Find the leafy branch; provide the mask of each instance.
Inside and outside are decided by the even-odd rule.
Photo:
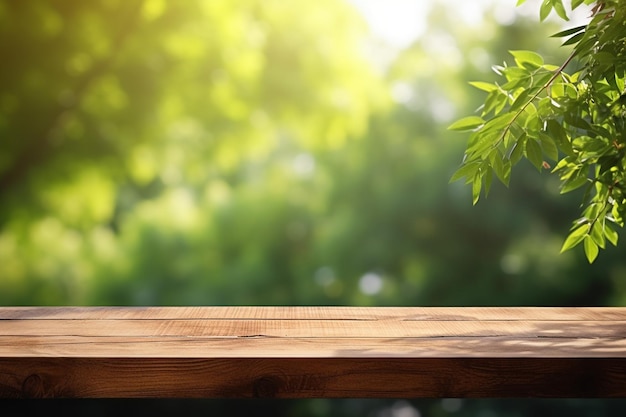
[[[479,81],[469,83],[488,94],[478,113],[455,121],[448,129],[471,132],[462,163],[452,177],[451,182],[465,178],[466,184],[471,184],[473,204],[478,202],[481,194],[488,195],[494,175],[505,185],[509,185],[512,168],[524,157],[540,171],[551,167],[547,159],[557,163],[552,172],[559,174],[562,195],[586,186],[581,207],[583,215],[574,222],[562,247],[562,253],[582,243],[588,261],[593,262],[608,241],[617,246],[618,236],[615,226],[623,227],[626,207],[626,94],[625,86],[626,56],[626,11],[618,6],[619,0],[572,0],[571,11],[583,4],[593,5],[589,23],[562,31],[551,36],[566,39],[562,44],[573,48],[567,59],[560,66],[545,64],[542,56],[533,51],[511,50],[515,65],[493,66],[494,72],[504,78],[503,82],[490,83]],[[544,21],[553,9],[562,19],[569,20],[562,0],[544,0],[540,8],[540,20]],[[575,61],[579,68],[572,73],[565,72]]]

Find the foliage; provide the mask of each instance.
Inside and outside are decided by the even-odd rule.
[[[156,292],[155,277],[182,273],[178,267],[160,269],[143,237],[152,243],[167,242],[175,235],[186,245],[193,229],[200,231],[202,220],[219,216],[233,189],[251,189],[266,179],[265,161],[276,160],[274,176],[292,176],[290,158],[319,149],[333,149],[364,132],[369,114],[386,103],[383,87],[358,45],[366,27],[350,7],[334,0],[293,2],[248,0],[236,2],[193,1],[186,4],[158,0],[98,1],[0,1],[0,48],[5,63],[0,70],[0,253],[2,297],[17,302],[57,303],[83,299],[97,276],[127,278],[135,271]],[[184,267],[195,277],[221,265],[203,259],[204,272],[196,263]],[[134,242],[145,257],[129,255]],[[258,251],[259,242],[252,240],[252,251]],[[330,26],[333,34],[321,35]],[[209,236],[216,235],[210,223]]]
[[[488,94],[477,115],[465,117],[448,126],[450,130],[471,131],[462,165],[452,177],[451,182],[463,178],[471,185],[474,205],[483,191],[485,195],[489,193],[494,176],[507,186],[510,182],[512,168],[524,157],[539,171],[549,169],[560,177],[560,193],[567,193],[580,188],[585,190],[582,199],[582,215],[574,221],[561,252],[582,243],[587,259],[591,264],[608,242],[617,246],[618,234],[615,227],[623,227],[626,210],[626,92],[625,85],[626,57],[626,9],[616,0],[577,0],[570,3],[572,11],[583,4],[592,5],[590,21],[586,24],[558,32],[552,37],[565,38],[563,45],[573,47],[569,57],[560,65],[546,64],[541,54],[528,50],[511,50],[514,63],[493,67],[502,80],[494,83],[477,81],[470,84]],[[562,19],[569,20],[562,0],[544,0],[540,8],[540,20],[544,21],[553,10]]]

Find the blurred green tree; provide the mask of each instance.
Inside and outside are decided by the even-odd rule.
[[[206,203],[205,217],[228,196],[233,186],[257,182],[263,160],[273,155],[307,149],[339,147],[349,137],[364,133],[371,110],[384,104],[382,85],[359,48],[365,24],[348,5],[335,1],[307,1],[286,5],[279,1],[195,2],[176,4],[160,0],[102,1],[64,1],[0,2],[0,46],[5,64],[0,71],[0,228],[0,256],[3,266],[4,296],[16,302],[70,302],[83,299],[85,286],[94,275],[94,260],[110,261],[128,238],[138,226],[128,226],[128,234],[120,230],[138,213],[150,216],[152,235],[166,229],[192,231],[193,211],[199,201]]]

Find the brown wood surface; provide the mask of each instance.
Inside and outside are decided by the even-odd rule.
[[[0,397],[123,398],[246,398],[263,397],[296,398],[527,397],[626,397],[626,308],[537,308],[333,307],[0,307]]]

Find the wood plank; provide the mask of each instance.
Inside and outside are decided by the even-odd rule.
[[[487,398],[500,397],[573,398],[626,398],[626,359],[554,359],[528,358],[521,362],[508,358],[401,358],[326,358],[312,362],[310,358],[293,359],[277,358],[250,359],[230,358],[205,359],[131,358],[110,359],[92,358],[20,358],[9,360],[0,358],[0,397],[5,398],[420,398]]]
[[[349,397],[392,398],[428,397],[626,397],[626,308],[540,308],[524,307],[502,308],[391,307],[241,307],[0,307],[0,398],[31,397],[97,398],[120,397],[223,397],[332,398]]]
[[[168,319],[173,320],[206,319],[218,320],[253,319],[266,320],[270,319],[285,320],[424,320],[462,321],[483,320],[504,320],[508,321],[527,320],[561,321],[565,320],[586,321],[626,321],[626,308],[616,307],[440,307],[329,307],[307,306],[299,307],[283,306],[271,307],[267,306],[167,307],[118,307],[114,306],[88,307],[69,307],[0,307],[0,320],[7,319],[66,319],[70,320],[83,319]]]
[[[20,335],[25,336],[100,336],[104,334],[119,337],[123,336],[252,337],[256,336],[277,337],[308,337],[313,338],[328,337],[385,338],[400,337],[460,337],[477,336],[490,337],[503,336],[581,338],[614,337],[626,338],[626,321],[535,321],[531,320],[521,321],[490,320],[478,321],[391,321],[382,326],[373,326],[372,321],[320,320],[200,320],[196,319],[184,320],[139,320],[135,319],[121,320],[41,320],[31,319],[26,323],[22,320],[6,320],[0,323],[0,336]]]
[[[197,358],[267,358],[272,357],[295,358],[363,358],[376,357],[381,358],[404,357],[429,358],[498,357],[521,358],[535,357],[544,358],[601,358],[605,357],[626,358],[626,340],[611,338],[532,338],[511,337],[381,338],[314,338],[232,337],[124,337],[22,336],[15,336],[10,338],[0,337],[0,358],[36,357],[63,357],[72,358],[95,357],[117,357],[140,358],[144,357]]]

